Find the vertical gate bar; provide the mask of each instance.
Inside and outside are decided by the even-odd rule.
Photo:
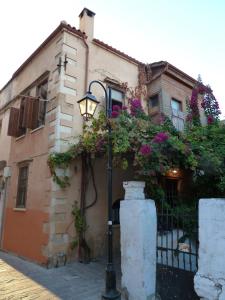
[[[173,236],[173,232],[174,228],[173,223],[173,214],[171,211],[171,250],[172,248],[171,253],[172,267],[174,266],[174,250],[173,239],[174,241]]]
[[[179,242],[178,244],[179,238],[179,213],[177,212],[176,216],[177,214],[177,227],[176,225],[177,229],[176,227],[177,233],[177,251],[178,249],[177,256],[177,262],[178,266],[177,266],[179,269],[179,253],[180,255],[179,250]]]
[[[168,267],[168,231],[169,233],[168,226],[168,206],[166,209],[166,264]]]
[[[182,226],[181,224],[182,228],[182,232],[183,236],[187,233],[185,231],[184,218],[187,216],[184,214],[181,219]],[[187,254],[183,251],[182,250],[183,254],[183,264],[184,270],[186,270],[186,266],[185,257],[186,259],[185,254]],[[184,241],[185,243],[185,240]]]
[[[164,209],[164,203],[163,203],[164,201],[162,200],[161,215],[162,233],[161,231],[161,251],[160,249],[161,253],[161,264],[163,264],[163,249],[162,251],[163,247],[163,237],[164,227],[163,229],[164,225],[164,213],[163,215]]]
[[[194,253],[191,251],[193,251],[191,243],[191,236],[189,236],[188,240],[189,242],[189,257],[190,271],[192,271],[192,255],[190,253]],[[193,218],[192,221],[194,221],[194,214],[193,217],[191,213],[189,217],[189,218]],[[194,231],[194,228],[193,229]]]

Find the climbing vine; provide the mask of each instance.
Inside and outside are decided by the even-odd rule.
[[[112,141],[114,164],[126,170],[129,165],[133,167],[137,179],[145,180],[149,188],[150,193],[152,197],[158,198],[162,197],[163,192],[159,182],[159,178],[166,175],[169,170],[176,168],[189,171],[193,174],[193,186],[197,182],[200,187],[207,183],[209,179],[214,181],[209,184],[214,185],[219,194],[223,193],[225,186],[224,168],[225,148],[225,126],[221,123],[217,121],[220,113],[218,104],[209,88],[199,84],[193,91],[192,95],[193,105],[190,106],[190,113],[192,116],[193,125],[183,133],[178,132],[174,127],[166,115],[160,114],[156,121],[152,120],[150,116],[145,113],[140,100],[138,98],[130,99],[128,106],[123,106],[113,105],[112,119],[108,120],[102,110],[96,119],[94,118],[84,125],[83,133],[79,138],[79,142],[71,146],[69,150],[63,153],[54,153],[50,155],[48,162],[54,180],[63,188],[69,185],[69,179],[66,174],[59,176],[57,172],[57,168],[66,169],[70,165],[72,161],[83,153],[87,154],[93,158],[99,156],[106,156],[108,144],[107,126],[108,122],[112,128]],[[212,116],[214,122],[208,122],[208,126],[202,127],[200,123],[199,115],[199,111],[195,110],[196,100],[199,93],[203,94],[203,99],[202,106],[205,108],[206,116]]]
[[[205,114],[207,118],[207,123],[210,124],[217,122],[221,113],[217,99],[216,99],[210,86],[205,86],[202,81],[200,76],[198,82],[194,88],[193,87],[192,94],[190,99],[191,100],[187,99],[187,110],[188,108],[187,122],[188,122],[190,128],[190,125],[195,126],[201,126],[199,107],[199,102],[204,110]],[[200,100],[199,95],[201,95],[201,99]]]

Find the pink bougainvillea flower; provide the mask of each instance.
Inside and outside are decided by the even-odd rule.
[[[128,109],[128,107],[126,106],[122,106],[122,110],[124,110],[124,111]]]
[[[152,150],[150,146],[146,144],[142,145],[140,148],[140,152],[143,156],[147,156],[151,154]]]
[[[198,93],[200,94],[204,94],[206,91],[206,89],[204,85],[200,85],[198,88]]]
[[[211,115],[210,114],[207,118],[207,122],[208,124],[212,124],[214,120],[213,116]]]
[[[117,112],[121,110],[121,107],[118,105],[113,105],[112,109],[113,111],[117,111]]]
[[[169,137],[167,133],[163,132],[160,132],[156,134],[153,140],[154,143],[162,143],[166,141],[166,139],[167,141]]]
[[[143,109],[141,104],[141,100],[139,99],[132,99],[130,102],[130,108],[131,114],[132,116],[136,116],[139,112],[143,112]]]
[[[113,118],[117,118],[119,116],[119,112],[117,111],[112,111],[111,116]]]

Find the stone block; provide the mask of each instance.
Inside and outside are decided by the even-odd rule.
[[[64,103],[61,105],[61,112],[65,114],[67,114],[73,116],[73,111],[74,113],[73,106],[72,104]]]
[[[64,222],[56,222],[55,225],[55,233],[57,234],[61,233],[63,234],[64,232],[65,234],[68,226],[68,224]]]
[[[60,121],[60,126],[63,126],[72,128],[73,126],[73,122],[68,120],[62,119]]]
[[[65,213],[66,211],[66,205],[62,204],[56,204],[55,207],[55,213]]]
[[[65,221],[66,217],[66,214],[64,213],[56,213],[54,219],[56,222]]]
[[[76,90],[75,83],[68,80],[65,80],[64,82],[64,86],[72,89]]]

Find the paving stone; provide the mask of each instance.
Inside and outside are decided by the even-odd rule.
[[[101,261],[88,264],[82,264],[77,262],[71,263],[61,268],[47,269],[45,268],[4,252],[0,252],[0,300],[59,300],[97,300],[101,299],[101,294],[104,289],[105,283],[105,262]],[[120,281],[117,285],[120,286]]]

